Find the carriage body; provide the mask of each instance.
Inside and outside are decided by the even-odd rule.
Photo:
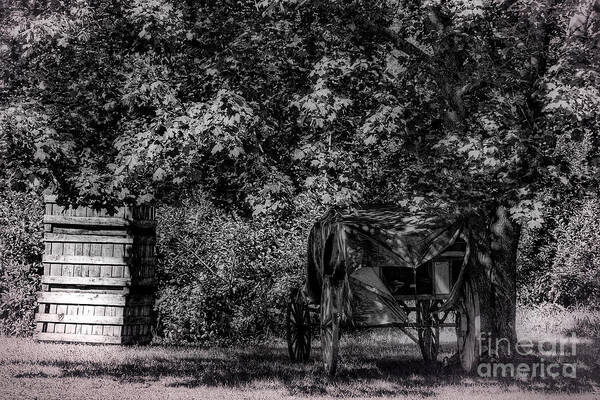
[[[308,259],[304,288],[296,293],[293,301],[298,309],[315,310],[319,318],[313,318],[313,324],[320,327],[322,355],[326,368],[331,373],[335,372],[340,328],[348,327],[397,327],[417,343],[426,361],[436,360],[439,346],[439,330],[443,327],[456,327],[458,342],[468,333],[470,318],[466,314],[463,305],[465,273],[470,253],[469,233],[464,219],[448,216],[406,215],[395,209],[381,209],[361,210],[346,214],[331,211],[314,224],[309,236]],[[288,318],[288,343],[294,343],[294,326],[290,327],[290,320],[306,319],[307,314],[296,311],[295,317]],[[309,330],[299,327],[305,337],[295,341],[310,350]],[[290,345],[292,359],[307,359],[309,355],[302,355]],[[454,321],[447,321],[450,314],[459,315]],[[464,316],[460,322],[461,312]]]

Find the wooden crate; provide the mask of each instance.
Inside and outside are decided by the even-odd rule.
[[[40,340],[97,343],[148,343],[151,339],[152,313],[154,299],[153,291],[155,230],[155,216],[153,207],[119,207],[113,215],[104,210],[95,210],[89,207],[65,208],[57,204],[55,196],[45,196],[44,234],[45,252],[43,257],[44,273],[42,280],[42,290],[38,295],[38,311],[36,315],[36,338]]]

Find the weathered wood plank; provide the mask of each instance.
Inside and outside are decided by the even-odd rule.
[[[69,292],[38,292],[38,303],[65,304],[96,305],[107,306],[111,305],[115,306],[146,305],[151,304],[155,301],[150,295],[134,297],[124,294],[85,293]]]
[[[100,306],[96,305],[95,307],[94,314],[95,317],[104,317],[106,308],[105,306]],[[92,334],[97,335],[103,335],[103,326],[99,325],[93,325],[92,328]]]
[[[52,226],[51,232],[58,234],[77,235],[79,234],[84,235],[109,236],[113,236],[122,237],[127,235],[127,227],[117,227],[117,229],[108,229],[111,227],[105,227],[106,229],[96,229],[92,226],[86,229],[84,228],[74,228],[74,225],[68,226],[59,226],[46,224],[44,225]]]
[[[119,317],[124,317],[124,308],[122,307],[112,307],[111,311],[114,316]],[[123,325],[113,326],[113,331],[112,335],[115,336],[121,336],[123,333]]]
[[[94,311],[95,307],[93,306],[92,306],[87,305],[83,306],[83,315],[92,316],[94,315]],[[81,324],[82,329],[81,332],[84,335],[91,334],[92,332],[92,325],[88,324]]]
[[[109,294],[80,293],[58,292],[38,292],[38,302],[41,303],[75,304],[106,305],[117,305],[124,306],[127,300],[125,295]]]
[[[53,313],[55,314],[57,310],[57,305],[55,304],[49,304],[48,307],[44,307],[48,310],[49,313]],[[47,326],[47,332],[52,333],[54,333],[55,329],[55,324],[53,323],[48,323]]]
[[[83,217],[59,215],[44,215],[44,223],[56,224],[65,225],[76,225],[83,226],[81,225],[89,226],[87,225],[96,226],[126,226],[130,225],[130,221],[125,220],[124,218],[112,217]]]
[[[44,215],[44,224],[70,225],[83,226],[97,226],[108,227],[106,226],[122,227],[133,226],[141,228],[151,228],[156,227],[156,221],[146,220],[128,220],[118,217],[81,217],[65,215]]]
[[[75,325],[71,324],[65,322],[65,326],[64,333],[70,334],[75,333]],[[79,307],[76,305],[67,305],[66,308],[66,314],[70,315],[75,314],[76,314],[76,309]],[[58,314],[56,315],[60,315],[62,314]]]
[[[62,255],[63,253],[63,243],[53,243],[51,249],[51,254],[54,255]]]
[[[108,336],[98,335],[82,334],[48,333],[39,332],[34,335],[35,340],[46,341],[75,342],[86,343],[94,343],[117,344],[121,344],[123,339],[119,336]]]
[[[72,235],[68,234],[57,234],[51,233],[44,235],[44,242],[78,243],[102,243],[125,244],[132,244],[134,241],[132,237],[105,236],[101,235],[82,235],[76,234]]]
[[[74,264],[87,265],[128,265],[128,259],[124,257],[114,257],[92,256],[69,256],[57,255],[54,254],[50,255],[44,255],[42,261],[45,263]]]
[[[71,277],[67,276],[42,276],[42,283],[47,284],[72,285],[91,286],[129,286],[133,283],[131,278],[112,277],[108,278],[100,277],[101,278],[75,276]],[[152,283],[152,280],[146,279],[147,280],[135,282],[136,285],[142,286],[147,285]]]

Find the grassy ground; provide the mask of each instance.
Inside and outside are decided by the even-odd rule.
[[[330,379],[324,375],[318,357],[318,341],[314,342],[315,350],[308,364],[291,364],[284,343],[278,340],[271,345],[257,348],[211,349],[154,346],[138,347],[37,343],[32,340],[0,337],[0,399],[212,399],[345,398],[376,398],[515,399],[600,398],[600,315],[582,311],[577,313],[551,308],[521,311],[518,318],[520,335],[531,339],[557,337],[574,332],[580,337],[576,357],[561,361],[577,361],[577,378],[542,379],[486,378],[465,374],[455,367],[444,368],[440,365],[427,366],[421,360],[417,347],[397,331],[389,330],[368,331],[343,337],[340,358],[340,372],[336,378]],[[440,359],[452,354],[454,337],[446,331],[443,335],[443,349]]]

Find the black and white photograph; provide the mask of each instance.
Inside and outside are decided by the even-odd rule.
[[[600,0],[0,0],[0,400],[199,400],[424,399],[459,400],[600,400]]]

